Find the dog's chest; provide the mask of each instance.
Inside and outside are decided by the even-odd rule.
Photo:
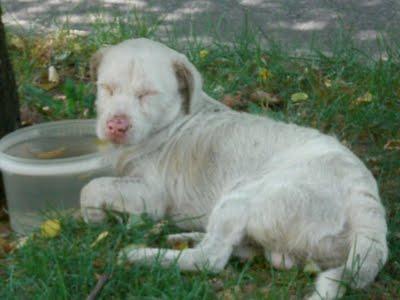
[[[198,219],[202,225],[205,225],[209,214],[214,206],[216,201],[221,192],[223,179],[220,173],[221,169],[218,165],[216,154],[211,147],[196,147],[186,144],[186,148],[182,143],[174,146],[161,158],[159,168],[166,184],[166,188],[171,205],[170,209],[171,215],[175,214],[177,219],[182,218],[193,218]]]

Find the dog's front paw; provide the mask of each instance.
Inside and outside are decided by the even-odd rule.
[[[106,215],[102,208],[85,207],[81,207],[81,212],[83,219],[86,223],[98,223],[103,222],[106,217]]]
[[[99,189],[96,183],[96,181],[92,181],[82,188],[81,193],[80,199],[81,209],[81,214],[83,218],[86,223],[95,223],[100,222],[104,220],[106,216],[101,199],[103,197],[99,193]]]

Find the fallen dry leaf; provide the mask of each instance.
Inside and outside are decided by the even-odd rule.
[[[177,250],[181,250],[181,251],[185,249],[188,249],[189,248],[189,244],[188,241],[179,241],[175,242],[172,246],[173,249]]]
[[[109,232],[108,231],[104,231],[102,232],[98,235],[96,239],[96,240],[89,246],[93,248],[94,247],[100,242],[104,239],[109,235]]]
[[[370,92],[366,92],[366,93],[354,100],[353,103],[357,105],[364,103],[368,103],[372,101],[373,97],[371,93]]]
[[[257,285],[253,283],[247,283],[249,284],[245,284],[242,288],[243,293],[250,294],[254,292],[257,288]]]
[[[270,72],[265,68],[261,68],[258,73],[259,77],[263,80],[265,81],[266,80],[270,77]]]
[[[225,90],[223,86],[219,85],[218,85],[213,89],[214,93],[223,93],[224,91]]]
[[[264,297],[266,297],[263,299],[268,299],[267,296],[268,298],[271,288],[267,286],[268,287],[262,287],[257,290],[258,293]]]
[[[51,111],[50,110],[50,107],[48,106],[43,106],[42,109],[42,111],[47,112]]]
[[[63,94],[57,94],[53,96],[53,99],[56,100],[60,101],[64,101],[66,100],[66,96]]]
[[[44,90],[49,91],[55,88],[58,84],[54,82],[44,82],[40,83],[36,83],[37,86]]]
[[[26,46],[26,43],[24,39],[23,39],[19,36],[13,35],[11,38],[10,42],[10,46],[13,47],[14,47],[19,50],[24,50]]]
[[[4,239],[0,237],[0,258],[4,257],[7,252],[5,248],[8,247],[8,242]]]
[[[28,236],[24,236],[9,244],[9,251],[7,252],[12,252],[25,246],[28,241],[30,237]]]
[[[55,67],[54,66],[50,66],[48,69],[48,81],[54,83],[59,83],[60,79],[59,75]]]
[[[153,226],[146,235],[158,235],[162,233],[163,229],[167,224],[167,221],[163,220]]]
[[[387,150],[400,150],[400,140],[390,140],[384,145],[384,149]]]
[[[291,100],[294,102],[299,102],[307,100],[309,98],[307,93],[302,92],[297,92],[299,93],[295,93],[291,95]]]
[[[47,238],[53,238],[59,235],[61,231],[61,225],[58,219],[52,219],[44,222],[41,226],[41,236]]]
[[[261,90],[257,90],[250,95],[250,100],[263,103],[266,107],[270,105],[278,104],[282,102],[282,100],[276,96],[270,93]]]
[[[218,278],[212,278],[209,282],[215,292],[217,292],[223,290],[224,286],[224,281],[222,279]]]
[[[11,229],[7,223],[0,223],[0,238],[4,238],[4,239],[8,238],[11,234]]]
[[[200,58],[204,59],[205,58],[208,56],[209,52],[208,50],[204,49],[203,49],[199,51],[199,54]]]
[[[239,286],[234,286],[236,287],[225,289],[227,290],[223,290],[217,293],[218,299],[229,300],[240,299],[240,295],[239,295],[241,291]]]
[[[100,259],[96,259],[92,262],[92,266],[95,268],[100,269],[98,268],[103,268],[105,266],[105,262],[104,260],[99,258]]]
[[[222,99],[222,103],[231,108],[242,104],[241,97],[240,95],[236,95],[236,96],[230,94],[226,94]]]
[[[43,122],[43,116],[34,109],[32,109],[26,105],[22,105],[20,109],[20,114],[21,124],[22,126],[26,126],[34,124]]]
[[[332,85],[332,81],[329,79],[325,79],[324,81],[324,85],[328,88],[330,88]]]

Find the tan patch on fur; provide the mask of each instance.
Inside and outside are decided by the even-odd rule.
[[[114,93],[116,89],[116,85],[114,84],[112,84],[100,83],[100,86],[105,89],[107,93],[111,96],[113,96]]]
[[[90,60],[90,67],[89,71],[91,80],[95,82],[97,81],[97,79],[98,69],[104,54],[107,49],[108,48],[102,48],[93,54]]]
[[[183,102],[182,103],[182,108],[185,114],[189,114],[190,113],[190,109],[191,99],[193,94],[194,88],[194,80],[193,75],[190,71],[183,63],[179,62],[175,62],[173,63],[173,67],[176,77],[177,77],[179,93],[181,94]]]

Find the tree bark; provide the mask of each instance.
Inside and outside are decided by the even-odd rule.
[[[1,19],[2,13],[1,6],[0,8],[0,138],[19,127],[20,122],[19,113],[19,105],[15,80],[14,75],[7,51],[5,33],[4,26]],[[0,208],[5,204],[4,190],[2,180],[0,180]]]

